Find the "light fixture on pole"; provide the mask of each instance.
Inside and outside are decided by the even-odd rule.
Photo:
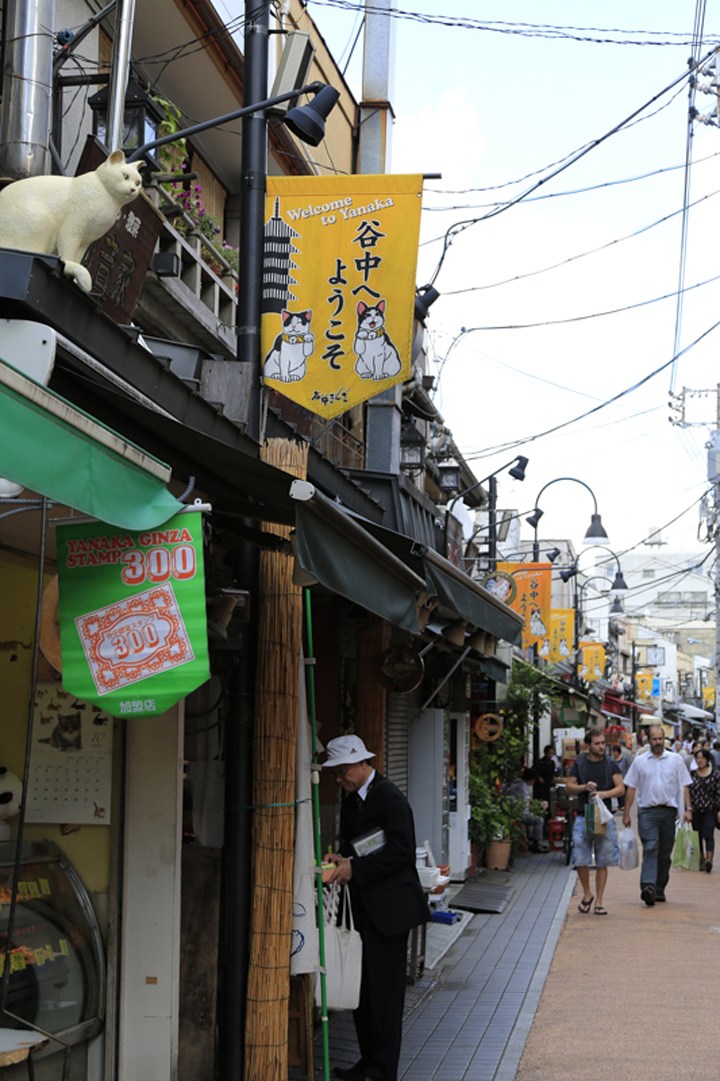
[[[425,459],[426,439],[416,426],[412,416],[402,428],[400,443],[400,467],[403,471],[413,473],[421,473],[424,467]]]
[[[304,94],[314,94],[313,101],[299,108],[293,108],[283,117],[283,123],[299,138],[316,147],[324,136],[324,121],[339,97],[339,91],[321,82],[315,82],[267,99],[267,61],[268,3],[246,0],[245,51],[245,96],[249,103],[244,107],[145,143],[133,152],[127,160],[136,161],[153,149],[244,117],[250,118],[242,131],[242,173],[239,272],[240,285],[237,316],[237,361],[251,365],[251,391],[248,401],[247,432],[253,439],[260,440],[260,333],[263,267],[265,196],[267,174],[267,123],[265,111],[279,104],[296,99]]]
[[[601,548],[610,553],[616,561],[616,570],[614,578],[609,591],[614,592],[623,592],[629,590],[623,575],[619,558],[613,550],[605,545],[597,545],[593,548]],[[559,572],[562,580],[566,582],[572,577],[580,573],[579,566],[580,556],[584,553],[580,552],[571,567],[565,568]]]
[[[432,304],[439,298],[440,294],[432,285],[427,285],[417,290],[414,307],[414,311],[415,319],[424,324],[428,316],[429,310]]]
[[[437,468],[439,476],[439,486],[441,491],[447,494],[457,491],[460,485],[460,466],[455,458],[451,457],[438,463]]]
[[[507,469],[510,476],[519,481],[525,481],[525,473],[529,460],[526,456],[518,455],[486,477],[474,483],[456,495],[448,506],[448,511],[451,512],[456,502],[466,495],[486,482],[489,482],[488,521],[488,567],[490,574],[495,570],[497,559],[497,475]]]
[[[558,477],[543,486],[537,496],[532,514],[527,517],[526,521],[534,530],[533,559],[536,563],[539,559],[538,525],[544,513],[539,506],[539,500],[545,490],[552,485],[561,481],[570,481],[581,485],[593,496],[594,510],[591,516],[591,522],[582,542],[587,545],[594,545],[609,539],[602,524],[601,517],[598,511],[597,501],[594,493],[588,484],[576,477]]]
[[[324,136],[324,120],[338,99],[339,93],[336,89],[316,80],[296,90],[289,91],[273,98],[267,98],[222,115],[177,131],[165,136],[150,140],[133,150],[127,160],[135,161],[145,156],[147,152],[157,148],[250,115],[268,110],[277,104],[295,99],[305,94],[315,94],[314,100],[306,105],[289,110],[283,121],[297,137],[311,145],[318,145]]]

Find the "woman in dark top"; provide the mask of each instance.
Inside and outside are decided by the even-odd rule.
[[[711,873],[715,846],[714,837],[715,824],[720,820],[720,773],[715,769],[709,752],[703,749],[696,749],[694,756],[697,767],[691,774],[692,778],[690,793],[693,829],[698,832],[700,841],[700,869]]]

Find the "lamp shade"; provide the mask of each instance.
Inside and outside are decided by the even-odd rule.
[[[508,470],[510,476],[517,480],[524,481],[525,479],[525,472],[528,462],[528,458],[523,456],[518,456],[517,460],[517,464]]]
[[[622,602],[620,598],[616,596],[610,609],[610,615],[624,614],[624,608]]]
[[[536,507],[531,515],[526,518],[526,522],[534,529],[536,529],[542,517],[544,512],[538,507]]]
[[[424,468],[426,439],[424,435],[419,431],[412,417],[402,428],[400,443],[400,468],[411,471],[420,471]]]
[[[628,591],[628,586],[619,567],[611,587],[612,591]]]
[[[288,111],[284,119],[284,123],[294,135],[302,141],[312,146],[318,146],[323,140],[325,136],[325,122],[327,117],[339,98],[339,91],[330,86],[324,86],[315,96],[312,101],[302,106],[297,106]]]
[[[560,570],[560,577],[563,582],[567,582],[578,573],[576,567],[571,567]]]
[[[460,487],[460,467],[457,461],[452,457],[438,463],[439,485],[442,492],[449,493],[457,491]]]
[[[608,536],[602,524],[600,514],[594,512],[591,517],[591,523],[584,537],[584,544],[591,545],[601,543],[608,540]]]
[[[546,551],[545,554],[546,558],[553,564],[561,554],[561,550],[559,548],[555,547],[551,549]]]

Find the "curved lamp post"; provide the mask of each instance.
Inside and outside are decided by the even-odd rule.
[[[452,512],[454,505],[464,496],[486,482],[489,482],[488,523],[488,552],[489,570],[491,574],[495,569],[497,558],[497,520],[496,516],[497,504],[497,475],[507,469],[510,476],[519,481],[525,481],[525,472],[529,459],[523,455],[518,455],[486,477],[474,483],[458,493],[448,505],[448,512]]]
[[[610,553],[616,561],[616,570],[615,577],[610,587],[609,592],[618,592],[627,591],[628,587],[623,575],[619,558],[613,550],[605,545],[594,545],[593,548],[600,548]],[[566,583],[570,578],[577,576],[580,572],[579,565],[580,556],[584,553],[580,551],[571,567],[560,570],[560,578]],[[595,577],[603,577],[601,576],[592,576]]]
[[[545,490],[552,485],[561,481],[571,481],[581,485],[593,496],[594,510],[591,517],[591,522],[582,542],[588,545],[594,545],[608,540],[608,536],[602,524],[600,515],[598,511],[597,500],[593,491],[588,484],[574,477],[559,477],[545,484],[536,497],[533,513],[525,519],[534,529],[533,555],[533,561],[537,562],[539,557],[538,524],[544,513],[539,506],[539,500]]]

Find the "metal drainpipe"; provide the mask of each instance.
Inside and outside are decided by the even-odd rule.
[[[110,82],[108,88],[108,113],[106,137],[109,151],[122,148],[124,141],[124,108],[129,75],[130,54],[135,12],[135,0],[119,0],[113,42]]]
[[[225,827],[222,869],[222,890],[219,969],[221,974],[218,998],[218,1073],[221,1078],[238,1079],[243,1078],[246,1011],[246,995],[249,961],[249,954],[252,841],[252,777],[254,710],[254,679],[257,633],[257,591],[259,550],[247,543],[239,550],[235,577],[251,594],[250,616],[231,691],[231,709],[225,737]]]
[[[50,134],[52,87],[52,54],[55,19],[55,0],[7,0],[5,11],[5,29],[2,113],[0,119],[0,175],[20,179],[49,173],[51,164],[50,151]]]
[[[358,138],[358,173],[380,174],[386,171],[390,153],[392,108],[390,102],[394,81],[395,32],[396,19],[391,16],[396,6],[395,0],[366,0],[364,43],[362,97]],[[402,386],[396,385],[370,399],[366,404],[366,449],[365,468],[371,471],[400,474],[400,444],[402,413]]]

